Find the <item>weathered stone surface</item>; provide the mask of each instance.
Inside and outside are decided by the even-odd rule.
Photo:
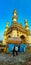
[[[14,56],[11,54],[4,54],[6,53],[2,54],[0,52],[0,65],[26,65],[30,64],[31,65],[31,53],[19,53],[19,55],[15,56]]]

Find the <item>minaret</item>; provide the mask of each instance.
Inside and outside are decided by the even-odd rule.
[[[6,33],[8,29],[8,22],[6,22],[6,26],[5,31]]]
[[[5,37],[8,29],[8,24],[10,23],[6,22],[6,25],[4,33],[4,37]]]
[[[28,21],[26,20],[24,20],[25,26],[26,29],[29,30]]]
[[[12,19],[14,24],[15,23],[17,22],[17,15],[16,10],[14,10]]]
[[[7,44],[6,43],[6,39],[7,39],[6,35],[8,28],[8,22],[6,22],[6,27],[4,33],[3,45]]]

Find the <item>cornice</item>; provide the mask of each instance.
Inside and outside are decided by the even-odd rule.
[[[28,35],[30,34],[30,31],[25,29],[23,26],[17,23],[13,23],[15,24],[12,24],[12,26],[10,26],[6,34],[11,33],[9,32],[13,29],[16,29]]]

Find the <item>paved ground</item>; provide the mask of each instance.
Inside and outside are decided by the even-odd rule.
[[[10,53],[11,54],[4,54],[6,53],[2,54],[0,52],[0,65],[24,65],[26,62],[26,59],[30,57],[31,57],[31,53],[19,53],[19,55],[12,57],[14,56]],[[26,64],[26,65],[27,65],[28,64]],[[31,65],[31,64],[30,63],[30,65]]]

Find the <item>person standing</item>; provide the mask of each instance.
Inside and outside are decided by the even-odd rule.
[[[15,55],[15,46],[14,46],[12,51],[13,55],[14,57]]]
[[[18,46],[15,46],[15,50],[17,56],[18,54]]]

